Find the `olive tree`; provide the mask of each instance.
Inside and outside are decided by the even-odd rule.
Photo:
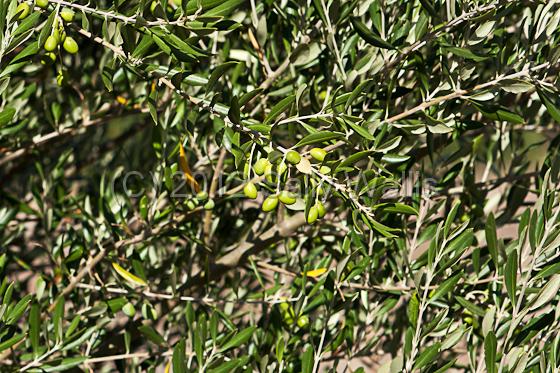
[[[523,372],[557,371],[560,364],[560,251],[559,70],[560,6],[557,1],[535,0],[248,0],[0,0],[0,371],[29,372],[79,371],[218,372],[372,372],[454,371]]]

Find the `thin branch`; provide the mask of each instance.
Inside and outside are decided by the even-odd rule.
[[[80,11],[100,17],[104,19],[111,19],[121,21],[128,24],[134,24],[138,26],[169,26],[176,25],[183,26],[186,22],[196,20],[196,16],[181,16],[179,19],[172,21],[164,19],[158,19],[155,21],[146,21],[144,18],[135,16],[133,17],[126,16],[113,12],[96,9],[83,5],[63,0],[49,0],[49,2],[80,10]]]
[[[495,2],[462,14],[456,18],[447,23],[442,27],[438,27],[437,31],[432,31],[426,34],[419,40],[402,50],[396,59],[389,62],[384,66],[384,70],[388,72],[393,67],[401,62],[412,53],[424,46],[430,41],[439,37],[453,28],[458,26],[472,18],[481,14],[482,13],[495,9],[503,2],[499,1]],[[505,3],[513,3],[517,0],[509,0]]]
[[[107,248],[101,247],[99,251],[96,255],[89,258],[86,263],[84,267],[78,272],[76,276],[72,277],[69,283],[62,291],[58,297],[64,297],[71,293],[86,275],[91,272],[96,265],[104,259],[110,248],[113,248],[117,250],[122,247],[142,242],[146,239],[145,234],[143,233],[132,238],[119,241],[112,246]],[[56,302],[53,302],[49,308],[49,312],[52,312],[56,306]],[[155,231],[159,231],[157,228]],[[152,234],[156,234],[153,231]]]
[[[388,123],[392,123],[410,116],[418,112],[447,101],[471,94],[481,90],[495,86],[504,80],[514,79],[528,75],[531,72],[542,70],[551,66],[550,62],[546,62],[532,67],[526,67],[518,72],[507,75],[502,75],[494,80],[477,85],[470,89],[460,89],[446,95],[443,95],[422,103],[401,113],[388,118],[383,122]]]
[[[123,360],[139,358],[149,358],[153,356],[148,352],[135,352],[137,353],[132,353],[116,355],[97,357],[86,359],[83,364],[93,364],[114,361],[119,360]],[[162,356],[169,356],[173,354],[173,351],[166,351]]]
[[[485,188],[489,188],[492,189],[497,186],[503,185],[505,183],[510,183],[521,180],[529,179],[536,176],[540,175],[540,171],[535,171],[517,175],[509,175],[502,177],[482,182],[475,183],[473,186],[478,190]],[[441,190],[442,191],[437,191],[436,195],[446,195],[461,194],[465,192],[465,186],[459,186]]]
[[[149,289],[141,290],[136,292],[122,288],[112,287],[105,287],[83,283],[79,283],[76,287],[85,289],[116,294],[131,295],[139,294],[148,298],[166,300],[177,300],[189,302],[193,302],[210,305],[223,304],[277,304],[287,302],[295,302],[299,300],[299,297],[294,297],[290,298],[286,297],[274,297],[262,299],[219,299],[206,296],[202,297],[184,296],[162,292],[155,292]]]
[[[72,136],[82,134],[86,129],[104,124],[120,116],[120,115],[107,116],[105,110],[102,114],[105,116],[88,122],[79,127],[71,127],[65,128],[59,131],[54,131],[50,133],[33,138],[31,143],[21,148],[8,153],[1,158],[0,159],[0,167],[26,154],[34,148],[68,135]],[[127,114],[134,115],[141,113],[145,113],[149,111],[148,109],[142,109],[137,112],[132,112]]]
[[[301,41],[297,49],[288,57],[284,61],[278,68],[271,73],[265,81],[260,84],[259,88],[265,90],[269,88],[274,82],[277,78],[281,76],[284,72],[290,65],[292,60],[304,49],[303,46],[310,44],[311,40],[308,36],[304,36]],[[256,99],[256,97],[251,100],[252,101]]]

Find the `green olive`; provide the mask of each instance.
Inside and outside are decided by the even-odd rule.
[[[149,304],[145,303],[142,306],[142,316],[146,319],[156,320],[158,317],[157,311]]]
[[[322,202],[318,201],[317,201],[315,205],[315,206],[317,209],[319,218],[323,218],[325,216],[326,212],[326,210]]]
[[[327,166],[321,166],[319,172],[322,174],[326,175],[330,173],[331,172],[331,168]]]
[[[281,192],[278,197],[281,202],[286,205],[291,205],[295,203],[297,198],[297,195],[294,193],[285,190]]]
[[[286,324],[291,325],[294,323],[294,317],[291,315],[292,314],[287,312],[283,314],[283,319]]]
[[[285,302],[280,304],[281,314],[284,321],[288,324],[293,324],[295,321],[295,315],[293,307],[289,303]]]
[[[435,293],[436,289],[435,288],[433,289],[429,292],[428,297],[429,298],[431,299]]]
[[[129,302],[125,304],[122,309],[123,313],[129,317],[133,317],[135,313],[135,308],[133,304]]]
[[[302,328],[306,328],[309,324],[309,317],[306,315],[302,315],[297,319],[297,323],[298,327]]]
[[[47,0],[36,0],[35,4],[39,7],[44,9],[47,8],[49,1]]]
[[[289,310],[291,306],[290,305],[288,302],[284,302],[280,303],[279,307],[281,310],[281,311],[285,312]]]
[[[74,18],[74,11],[68,8],[64,8],[60,11],[60,15],[63,20],[67,22],[72,22]]]
[[[201,201],[203,201],[207,199],[208,199],[208,193],[206,191],[202,191],[198,193],[197,192],[196,198]]]
[[[273,166],[270,162],[266,167],[264,173],[268,182],[273,182]]]
[[[60,43],[60,31],[59,29],[55,27],[52,33],[52,35],[55,39],[58,42],[56,43]]]
[[[298,241],[294,239],[289,239],[288,242],[288,247],[290,250],[294,250],[298,245]]]
[[[205,210],[212,210],[215,206],[215,202],[211,199],[210,199],[203,205],[205,206],[203,206]]]
[[[21,20],[27,17],[29,14],[31,10],[30,5],[26,3],[22,3],[18,5],[16,9],[16,13],[19,14],[18,19]]]
[[[269,196],[263,201],[262,206],[262,211],[266,212],[270,212],[276,209],[278,202],[279,201],[277,196]]]
[[[266,170],[266,168],[270,162],[265,158],[260,158],[255,164],[253,168],[255,173],[260,176],[264,174]]]
[[[287,166],[284,162],[282,162],[278,165],[277,169],[278,175],[281,175],[285,173],[288,167]]]
[[[248,198],[253,199],[257,198],[258,192],[258,190],[254,183],[250,182],[248,182],[243,189],[244,195]]]
[[[310,150],[310,155],[316,160],[320,162],[323,162],[324,159],[327,154],[327,153],[324,149],[320,148],[314,148]]]
[[[157,3],[156,1],[153,1],[150,6],[150,12],[153,13],[156,11]]]
[[[196,202],[193,200],[189,199],[188,201],[187,199],[186,205],[189,210],[194,210],[197,206]]]
[[[41,63],[44,65],[49,65],[56,61],[56,54],[52,52],[48,52],[44,54],[41,59]]]
[[[47,37],[47,38],[44,45],[44,49],[49,52],[50,52],[54,51],[57,47],[58,46],[58,42],[55,36],[51,35]]]
[[[299,163],[301,161],[301,157],[300,154],[293,150],[289,150],[286,155],[286,159],[289,163],[294,164],[294,165]]]
[[[308,224],[313,224],[318,218],[318,214],[319,214],[318,210],[316,206],[312,206],[309,210],[307,217],[307,220]]]
[[[68,53],[73,54],[77,53],[79,49],[78,45],[75,40],[71,37],[66,37],[65,41],[64,39],[63,47]]]

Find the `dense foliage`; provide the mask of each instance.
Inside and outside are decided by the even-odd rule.
[[[446,371],[531,372],[557,371],[560,364],[560,242],[558,57],[560,5],[557,1],[458,0],[154,0],[0,0],[0,371],[158,371],[189,372]]]

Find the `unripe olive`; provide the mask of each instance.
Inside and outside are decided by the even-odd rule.
[[[317,220],[318,216],[318,210],[316,206],[312,206],[309,210],[307,217],[307,220],[308,224],[312,224]]]
[[[260,158],[255,164],[253,168],[255,173],[260,176],[261,174],[262,176],[265,172],[266,168],[270,162],[265,158]]]
[[[282,191],[279,195],[278,197],[281,202],[286,205],[291,205],[295,203],[296,201],[296,194],[288,191]]]
[[[293,307],[289,303],[285,302],[280,304],[280,308],[282,317],[284,321],[288,324],[293,324],[295,320],[294,319],[295,315]]]
[[[203,201],[207,199],[208,197],[208,193],[206,191],[202,191],[198,193],[197,192],[196,198],[201,201]]]
[[[197,206],[197,205],[194,200],[189,199],[188,201],[187,199],[186,205],[189,210],[192,210],[196,208]]]
[[[135,313],[135,308],[133,304],[129,302],[125,304],[122,309],[123,313],[129,317],[133,317]]]
[[[50,52],[54,51],[57,47],[58,45],[58,41],[54,35],[51,35],[47,37],[47,38],[44,45],[44,49],[49,52]]]
[[[306,315],[301,315],[297,320],[297,325],[301,328],[306,328],[309,324],[309,317]]]
[[[48,52],[44,54],[41,59],[41,63],[44,65],[49,65],[56,61],[56,54],[51,52]]]
[[[270,163],[268,163],[265,169],[265,171],[264,173],[266,177],[266,180],[270,182],[273,182],[273,165]]]
[[[245,186],[243,190],[244,194],[247,198],[253,199],[257,198],[258,192],[258,190],[254,183],[250,182],[248,182]]]
[[[294,250],[298,245],[298,241],[294,239],[289,239],[288,242],[288,247],[290,250]]]
[[[52,35],[55,39],[58,42],[56,43],[60,43],[60,31],[59,29],[55,27],[52,33]]]
[[[291,150],[287,152],[286,157],[286,161],[287,161],[292,164],[298,164],[301,160],[301,156],[296,151],[292,150]]]
[[[269,212],[275,210],[278,204],[278,200],[279,201],[277,196],[269,196],[263,201],[262,206],[262,210],[265,212]]]
[[[325,175],[329,174],[331,172],[331,168],[327,166],[321,166],[319,172]]]
[[[326,210],[322,202],[318,201],[317,201],[315,205],[315,206],[317,209],[319,218],[323,218],[325,216],[326,212]]]
[[[153,13],[155,12],[157,6],[157,2],[155,1],[153,1],[150,6],[150,12]]]
[[[65,80],[65,78],[64,74],[58,74],[56,78],[57,84],[58,86],[62,86]]]
[[[67,22],[72,22],[74,18],[74,11],[68,8],[64,8],[60,11],[60,15],[63,20]]]
[[[283,318],[283,319],[286,324],[291,325],[294,323],[294,318],[291,313],[287,312],[282,314]]]
[[[290,308],[290,304],[287,302],[283,302],[279,304],[279,308],[283,311],[285,312],[286,311]]]
[[[320,184],[318,187],[317,185],[316,192],[318,196],[320,196],[324,195],[324,190],[322,186]]]
[[[316,160],[320,162],[322,162],[327,154],[327,153],[324,149],[320,148],[314,148],[310,150],[310,155]]]
[[[64,39],[63,47],[68,53],[73,54],[77,53],[79,49],[78,45],[75,40],[71,37],[66,37],[65,41]]]
[[[215,206],[215,202],[211,199],[209,199],[204,205],[204,209],[209,210],[213,209]]]
[[[157,312],[151,305],[144,303],[142,306],[142,316],[146,319],[156,320],[158,316]]]
[[[283,162],[282,162],[278,165],[277,170],[279,176],[283,174],[287,169],[287,165]]]
[[[19,4],[16,9],[16,13],[18,13],[19,14],[18,19],[21,20],[25,18],[29,15],[31,9],[29,5],[30,4],[24,3]]]
[[[39,7],[44,9],[47,8],[49,1],[47,0],[36,0],[35,4]]]

